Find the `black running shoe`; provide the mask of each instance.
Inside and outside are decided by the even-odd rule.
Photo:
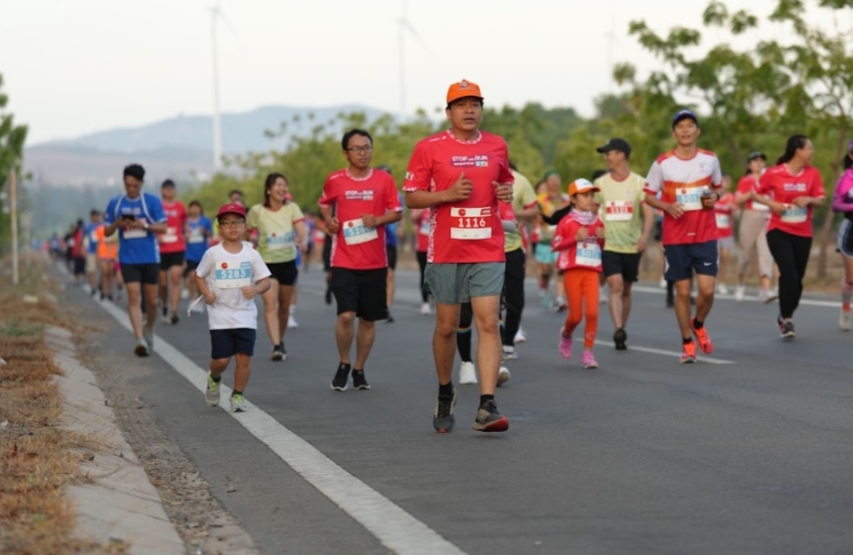
[[[273,349],[271,359],[274,361],[280,361],[284,359],[284,354],[282,351],[282,344],[280,343],[279,345],[275,345]]]
[[[780,315],[777,320],[777,325],[779,326],[781,337],[786,340],[793,340],[795,337],[795,330],[793,322],[789,320],[784,321]]]
[[[368,390],[371,388],[366,380],[365,376],[364,371],[356,371],[354,368],[351,374],[352,376],[353,388],[356,390]]]
[[[282,360],[286,360],[287,356],[287,350],[286,352],[284,341],[282,340],[279,345],[280,350],[282,354]]]
[[[394,323],[395,321],[393,317],[389,311],[386,321],[386,323]]]
[[[345,391],[347,388],[348,379],[351,371],[351,365],[341,363],[337,370],[334,378],[331,383],[332,389],[339,391]]]
[[[627,350],[626,340],[627,342],[627,334],[624,328],[618,328],[614,333],[613,338],[615,345],[615,350]]]
[[[179,318],[177,315],[177,313],[172,313],[170,319],[171,324],[174,325],[178,323],[179,322]]]
[[[457,396],[455,387],[451,395],[438,395],[435,408],[433,421],[434,429],[439,433],[446,433],[451,432],[455,424],[454,408],[457,400]]]
[[[494,400],[488,400],[481,405],[476,416],[475,421],[472,428],[477,431],[488,432],[502,432],[507,431],[509,427],[509,423],[507,419],[499,414]]]

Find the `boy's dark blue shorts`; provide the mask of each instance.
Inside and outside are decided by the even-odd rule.
[[[230,329],[210,330],[212,350],[211,351],[211,359],[222,359],[229,358],[237,354],[253,355],[254,346],[256,339],[256,329],[238,328],[236,329]]]
[[[664,245],[664,252],[666,263],[664,276],[667,281],[679,281],[691,279],[693,274],[715,276],[717,275],[719,257],[716,239],[702,243]]]

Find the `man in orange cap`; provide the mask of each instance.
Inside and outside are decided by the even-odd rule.
[[[477,84],[463,80],[450,86],[446,98],[446,114],[451,129],[426,138],[416,145],[405,178],[406,205],[412,209],[430,208],[432,212],[424,287],[432,293],[436,301],[436,325],[433,340],[433,349],[439,384],[439,392],[434,415],[434,427],[438,433],[450,432],[455,423],[454,410],[456,395],[452,382],[452,369],[456,346],[456,330],[459,320],[461,303],[471,302],[478,334],[477,365],[480,371],[481,399],[473,427],[477,431],[500,432],[508,430],[508,420],[499,414],[494,399],[501,358],[501,342],[498,319],[505,268],[504,233],[499,215],[498,201],[511,202],[513,177],[508,164],[508,148],[503,138],[479,130],[483,114],[483,97]]]

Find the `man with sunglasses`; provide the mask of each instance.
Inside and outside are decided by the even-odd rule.
[[[371,389],[364,376],[364,367],[375,338],[375,321],[387,319],[387,276],[386,225],[401,220],[402,208],[394,180],[387,172],[374,170],[371,166],[373,145],[370,133],[361,129],[352,129],[344,134],[341,146],[349,167],[332,173],[327,179],[319,202],[321,214],[332,239],[330,288],[336,299],[338,315],[335,330],[340,362],[330,386],[337,391],[346,391],[351,373],[354,388],[360,390]],[[356,340],[356,357],[354,366],[351,362],[350,352],[354,336]],[[357,333],[354,325],[357,317],[359,321]]]

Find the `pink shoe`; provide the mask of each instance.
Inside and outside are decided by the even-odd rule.
[[[568,336],[568,338],[563,335],[563,330],[561,329],[560,333],[560,337],[559,350],[562,357],[567,360],[571,359],[572,353],[572,338]]]
[[[598,369],[598,364],[594,357],[592,350],[586,350],[582,353],[581,360],[582,366],[586,369]]]

